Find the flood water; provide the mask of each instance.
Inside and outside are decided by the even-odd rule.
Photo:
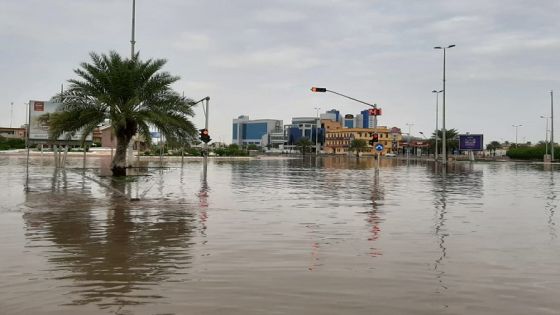
[[[443,170],[428,162],[384,161],[376,174],[373,160],[335,157],[297,159],[209,160],[206,169],[201,160],[167,163],[161,169],[155,161],[125,180],[113,181],[107,174],[108,159],[91,159],[83,172],[80,159],[70,160],[67,169],[54,169],[50,159],[34,158],[30,167],[29,192],[25,193],[25,157],[0,156],[0,169],[3,184],[0,193],[0,314],[415,314],[560,314],[560,251],[558,207],[560,188],[560,169],[551,166],[508,163],[458,163]]]

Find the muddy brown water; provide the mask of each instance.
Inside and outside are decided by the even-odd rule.
[[[125,181],[115,181],[106,176],[109,162],[106,158],[89,159],[87,171],[81,170],[81,159],[69,159],[67,169],[54,169],[50,159],[33,158],[30,168],[29,192],[25,192],[25,158],[0,156],[0,172],[3,184],[0,193],[0,314],[497,314],[560,314],[560,242],[558,236],[558,196],[560,189],[559,168],[549,166],[507,163],[457,163],[444,170],[428,162],[383,161],[378,174],[371,159],[322,158],[225,161],[210,160],[205,168],[202,161],[177,162],[144,164]]]

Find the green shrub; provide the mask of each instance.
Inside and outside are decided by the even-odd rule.
[[[0,137],[0,150],[20,149],[26,148],[25,147],[25,140],[21,139],[16,139]]]
[[[545,145],[536,145],[538,146],[522,147],[511,147],[505,154],[512,159],[527,160],[542,160],[544,156],[545,152]],[[555,156],[560,156],[560,148],[555,148]],[[548,152],[550,155],[550,147]]]

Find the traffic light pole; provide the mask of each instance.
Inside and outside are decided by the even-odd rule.
[[[210,97],[206,97],[205,99],[206,101],[206,105],[204,110],[205,116],[205,129],[208,130],[209,112],[209,103]],[[207,156],[208,156],[208,144],[209,143],[205,142],[204,147],[204,155]]]

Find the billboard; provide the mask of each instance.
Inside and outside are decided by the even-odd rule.
[[[29,101],[29,140],[33,140],[36,142],[47,142],[49,139],[49,115],[55,112],[62,103],[45,101]],[[81,141],[82,136],[82,132],[77,132],[68,139],[67,134],[62,135],[56,140],[64,141],[68,140],[75,141]],[[92,134],[89,134],[85,140],[88,141],[92,141]]]
[[[463,135],[459,135],[459,150],[464,151],[482,151],[483,149],[483,135],[481,134],[467,134]]]

